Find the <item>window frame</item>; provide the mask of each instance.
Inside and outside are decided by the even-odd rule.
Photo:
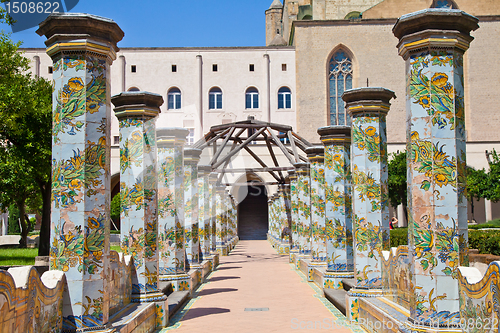
[[[173,87],[168,90],[167,95],[167,110],[178,110],[182,108],[182,93],[179,88],[175,87]],[[172,102],[172,106],[174,107],[171,107],[171,100]]]
[[[345,108],[345,103],[342,99],[342,94],[347,90],[352,89],[353,85],[353,63],[351,53],[340,47],[333,52],[328,63],[328,77],[328,119],[329,125],[351,126],[352,120]],[[335,117],[334,121],[331,120]]]
[[[290,88],[286,86],[283,86],[279,88],[277,96],[278,98],[278,110],[287,110],[292,109],[292,93]],[[283,98],[282,103],[283,103],[282,107],[280,107],[280,97],[282,97]],[[289,104],[287,108],[287,102],[286,97],[289,96]],[[283,91],[285,89],[288,91]]]
[[[255,87],[249,87],[245,92],[245,108],[246,110],[253,109],[259,109],[259,90]]]
[[[223,102],[222,98],[223,94],[222,90],[218,87],[212,87],[209,91],[209,100],[208,107],[209,105],[209,110],[222,110],[223,106]]]

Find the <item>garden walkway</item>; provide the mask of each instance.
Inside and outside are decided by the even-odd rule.
[[[239,333],[252,332],[291,332],[304,330],[311,332],[328,330],[341,333],[365,331],[345,323],[345,317],[326,300],[315,285],[306,281],[302,273],[297,272],[288,262],[288,256],[279,256],[266,240],[241,240],[229,256],[221,257],[219,268],[209,276],[206,283],[197,289],[187,306],[172,318],[170,327],[161,332],[172,331],[176,333],[191,332],[235,332]]]

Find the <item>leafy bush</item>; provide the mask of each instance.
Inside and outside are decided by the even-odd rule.
[[[396,247],[400,245],[407,245],[408,243],[407,228],[396,228],[391,230],[390,231],[390,241],[391,247]]]
[[[471,225],[467,228],[471,229],[478,230],[476,229],[493,228],[500,228],[500,219],[495,219],[497,220],[492,220],[488,222],[483,224]]]
[[[13,235],[17,234],[18,236],[21,232],[21,231],[19,223],[19,210],[18,210],[16,205],[12,204],[14,205],[10,205],[8,209],[9,213],[8,222],[8,234]]]
[[[110,215],[111,219],[115,222],[119,221],[120,217],[120,193],[118,193],[112,198],[110,207],[111,209]]]

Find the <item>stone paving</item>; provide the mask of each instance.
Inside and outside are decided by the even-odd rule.
[[[229,256],[221,257],[218,269],[212,273],[204,284],[196,290],[187,306],[171,319],[170,326],[162,331],[189,332],[200,332],[206,330],[213,332],[293,332],[297,331],[316,332],[330,331],[341,332],[366,332],[357,326],[347,324],[343,315],[326,300],[317,286],[307,282],[303,274],[295,270],[288,262],[288,256],[279,256],[266,240],[241,240]]]

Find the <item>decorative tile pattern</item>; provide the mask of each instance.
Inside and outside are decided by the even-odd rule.
[[[158,220],[159,230],[158,235],[159,265],[158,263],[160,279],[162,280],[168,275],[181,274],[185,272],[184,211],[184,174],[183,170],[184,160],[184,148],[183,148],[188,131],[184,129],[174,128],[166,128],[157,130],[158,144]]]
[[[113,102],[116,106],[115,111],[119,121],[120,129],[120,155],[121,229],[121,251],[126,255],[132,255],[137,274],[132,278],[132,302],[160,300],[166,298],[158,289],[158,198],[158,183],[155,115],[159,114],[159,109],[155,112],[151,110],[137,110],[136,99],[139,94],[127,93],[125,96],[121,94],[113,97]],[[130,103],[124,105],[117,100],[130,98]],[[131,108],[133,112],[126,111]],[[159,104],[152,107],[159,107]]]
[[[309,164],[303,163],[295,164],[297,176],[297,187],[298,209],[298,223],[297,221],[299,254],[304,255],[311,255],[311,217],[310,194],[310,173]]]
[[[227,255],[226,232],[226,225],[225,202],[225,187],[217,187],[215,192],[216,194],[216,242],[217,252],[221,255]]]
[[[291,235],[292,239],[291,248],[291,253],[299,251],[299,236],[298,219],[299,205],[298,188],[297,175],[295,171],[289,173],[290,187],[291,214]]]
[[[199,223],[198,210],[199,212],[198,199],[199,192],[198,185],[198,163],[201,150],[197,149],[184,149],[184,214],[185,236],[186,258],[189,266],[199,264],[199,249],[200,245],[199,240]]]
[[[311,154],[308,149],[307,152],[310,162],[310,178],[311,182],[310,189],[311,211],[311,248],[312,260],[316,262],[327,262],[326,231],[325,200],[325,180],[324,157],[324,147],[319,147],[321,151],[317,151],[317,147],[313,147]]]
[[[351,147],[350,128],[339,126],[332,126],[327,128],[323,128],[318,131],[325,146],[325,175],[326,197],[326,228],[328,260],[328,271],[344,273],[353,272],[354,268],[353,259],[352,209],[352,188],[350,166],[351,168],[350,157]]]
[[[381,268],[382,250],[389,247],[389,209],[388,205],[387,166],[386,111],[369,113],[363,111],[354,113],[350,108],[353,118],[352,133],[352,176],[353,192],[352,197],[354,214],[353,219],[354,238],[353,245],[355,249],[354,253],[355,275],[358,287],[381,288]]]
[[[211,226],[210,205],[211,201],[209,189],[210,186],[209,181],[210,166],[198,166],[198,188],[199,222],[200,254],[203,258],[203,259],[207,259],[210,255],[211,249]]]
[[[53,111],[52,170],[52,197],[50,269],[64,271],[68,280],[69,298],[64,308],[64,329],[97,328],[102,327],[108,320],[109,289],[103,272],[108,269],[109,240],[110,180],[110,164],[109,127],[110,111],[107,84],[111,62],[106,54],[90,54],[84,49],[75,49],[73,53],[60,55],[54,63],[54,75]],[[104,45],[103,49],[109,49],[110,45]]]

